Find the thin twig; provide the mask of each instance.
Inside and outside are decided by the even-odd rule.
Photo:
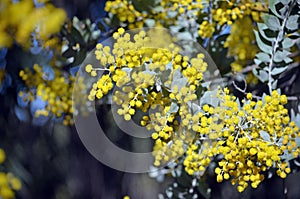
[[[288,57],[292,58],[297,56],[300,55],[300,51],[296,51],[296,52],[291,53]]]
[[[247,84],[245,84],[245,88],[244,89],[240,88],[233,80],[232,84],[233,82],[233,85],[235,88],[236,89],[241,92],[241,93],[246,94],[246,88]],[[300,99],[300,97],[294,96],[287,96],[287,100],[290,101],[296,101]],[[259,100],[263,98],[259,96],[257,96],[252,94],[252,97],[256,99],[260,99]]]
[[[239,73],[245,73],[252,72],[254,68],[255,69],[258,68],[258,65],[254,64],[252,65],[246,66],[246,67],[242,69]]]
[[[246,93],[247,85],[246,81],[243,79],[244,81],[244,85],[245,83],[244,89],[242,89],[236,85],[235,81],[232,82],[234,87],[239,91],[245,94]]]

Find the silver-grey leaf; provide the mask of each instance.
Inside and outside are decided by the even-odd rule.
[[[262,41],[258,32],[254,30],[254,32],[258,46],[263,52],[270,54],[272,53],[272,47],[266,44]]]
[[[265,62],[270,62],[271,57],[267,54],[262,52],[258,52],[260,53],[256,54],[256,56],[260,61]]]
[[[269,133],[268,133],[265,131],[260,131],[260,135],[262,139],[268,142],[271,142],[270,136]]]
[[[169,113],[176,113],[179,109],[179,107],[176,103],[172,102],[170,108]]]
[[[299,22],[298,24],[299,15],[294,15],[290,16],[287,20],[286,24],[286,28],[290,29],[291,30],[295,30],[299,28]]]
[[[275,16],[269,14],[265,14],[264,16],[263,14],[263,18],[265,23],[268,27],[271,30],[275,31],[279,30],[281,25],[280,26],[280,22],[279,19]]]
[[[273,75],[278,75],[283,72],[289,67],[287,66],[283,67],[278,67],[277,69],[277,67],[272,70],[271,73]]]

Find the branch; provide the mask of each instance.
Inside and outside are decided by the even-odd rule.
[[[271,56],[271,59],[268,68],[268,85],[270,94],[271,96],[272,90],[272,76],[271,71],[272,73],[273,64],[274,60],[273,60],[278,47],[279,47],[278,43],[281,41],[284,34],[284,29],[286,25],[287,19],[288,19],[290,14],[292,10],[295,5],[295,1],[293,1],[286,14],[283,21],[279,31],[276,38],[275,43],[274,42],[272,46],[273,48]]]
[[[252,72],[254,68],[255,69],[258,68],[258,65],[254,64],[253,65],[249,65],[242,69],[239,73],[245,73]]]

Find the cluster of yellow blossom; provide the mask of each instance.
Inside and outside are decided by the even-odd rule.
[[[149,19],[154,21],[156,26],[161,26],[168,27],[171,25],[176,25],[179,16],[185,13],[186,11],[195,10],[193,17],[199,19],[197,20],[198,34],[201,38],[210,38],[225,25],[232,25],[231,32],[223,46],[229,49],[228,55],[234,57],[235,61],[231,63],[232,71],[234,72],[238,72],[254,58],[258,50],[253,32],[254,22],[261,21],[262,14],[268,11],[267,6],[267,1],[257,2],[253,2],[248,0],[236,1],[221,1],[214,4],[211,9],[203,9],[206,5],[207,2],[195,1],[190,0],[188,1],[175,0],[163,1],[152,7],[162,9],[151,9],[151,13],[146,10],[142,11],[136,11],[133,1],[118,0],[114,1],[108,1],[106,4],[106,11],[116,15],[122,22],[126,22],[129,24],[129,28],[140,28],[146,25],[144,20]],[[249,74],[246,79],[254,82],[257,80]],[[170,18],[169,12],[175,13]],[[189,20],[188,18],[184,20]]]
[[[225,89],[217,94],[220,101],[218,106],[214,107],[207,105],[202,106],[203,111],[198,113],[199,120],[194,129],[198,134],[197,137],[200,142],[190,145],[184,163],[186,171],[191,175],[205,170],[213,158],[220,154],[222,158],[215,170],[218,182],[231,179],[232,184],[238,184],[237,188],[240,193],[250,184],[255,189],[264,178],[263,172],[270,168],[277,167],[277,175],[284,179],[291,170],[284,155],[287,154],[292,154],[297,158],[299,154],[299,149],[296,142],[296,137],[300,136],[299,128],[290,119],[288,115],[288,111],[284,106],[287,102],[287,97],[284,95],[280,95],[277,91],[273,91],[271,96],[267,95],[262,98],[262,100],[253,101],[250,93],[247,94],[247,100],[243,100],[241,106],[236,97],[229,95],[229,90]]]
[[[117,0],[115,1],[107,1],[105,7],[105,11],[109,12],[115,15],[117,15],[118,19],[122,22],[127,22],[134,25],[131,25],[131,28],[140,28],[144,26],[143,18],[147,16],[147,14],[139,12],[140,11],[135,10],[134,6],[132,5],[131,1],[123,0]]]
[[[37,32],[37,39],[45,41],[53,34],[58,32],[66,18],[66,14],[64,10],[54,7],[51,3],[46,3],[41,7],[35,7],[33,0],[21,0],[17,2],[14,2],[10,0],[2,0],[0,3],[0,47],[8,47],[12,44],[14,40],[20,44],[25,47],[29,47],[30,43],[28,42],[33,32]]]
[[[145,55],[153,50],[151,49],[144,48],[144,46],[149,39],[144,31],[142,31],[134,36],[134,42],[130,41],[130,34],[128,33],[124,34],[124,29],[120,28],[113,36],[116,41],[112,49],[108,46],[97,45],[97,49],[95,52],[96,59],[98,59],[103,68],[96,68],[89,64],[85,68],[88,73],[92,76],[97,76],[99,72],[107,72],[106,74],[102,75],[96,83],[94,83],[89,96],[89,100],[100,99],[110,91],[113,87],[113,82],[118,87],[122,89],[116,92],[113,98],[115,102],[124,108],[118,111],[119,114],[124,115],[125,120],[130,120],[132,115],[135,113],[134,107],[141,108],[142,104],[141,103],[145,100],[140,101],[143,97],[143,89],[147,89],[149,85],[154,84],[154,80],[150,81],[152,75],[136,71],[132,71],[132,77],[135,77],[134,81],[130,81],[131,79],[124,68],[128,69],[140,68],[145,62],[149,62],[150,58]],[[136,88],[133,87],[129,84],[135,84]]]
[[[223,25],[233,25],[237,21],[242,19],[245,17],[250,18],[254,21],[257,22],[261,20],[262,13],[266,12],[268,11],[267,6],[267,1],[257,2],[246,0],[240,1],[216,1],[214,5],[210,5],[213,7],[210,9],[202,9],[201,12],[202,15],[199,15],[201,23],[199,26],[198,33],[200,37],[205,38],[209,38],[214,35],[216,30],[222,30]],[[244,28],[238,27],[242,30]]]
[[[236,20],[234,24],[232,25],[230,34],[227,38],[224,44],[224,48],[228,48],[228,55],[234,57],[235,61],[231,63],[232,71],[234,72],[238,72],[242,70],[243,66],[249,64],[248,62],[253,60],[255,56],[258,51],[258,47],[255,43],[255,36],[253,30],[253,23],[250,18],[251,17],[244,17],[244,18]]]
[[[266,12],[268,11],[267,6],[267,1],[255,2],[247,0],[243,0],[238,2],[232,1],[222,1],[218,7],[214,9],[212,9],[212,19],[220,25],[226,24],[231,25],[235,21],[238,19],[242,19],[245,16],[250,16],[252,17],[254,21],[259,21],[261,18],[261,14],[262,12]]]
[[[90,92],[90,100],[100,99],[105,95],[116,85],[117,90],[113,94],[113,101],[120,106],[117,111],[119,115],[123,115],[125,120],[129,120],[139,110],[150,114],[142,116],[141,125],[153,132],[151,138],[155,140],[153,153],[155,160],[154,165],[159,166],[179,157],[183,157],[186,171],[191,175],[203,173],[214,157],[221,155],[222,159],[215,170],[218,182],[231,179],[232,184],[238,184],[237,188],[241,193],[250,184],[255,189],[264,178],[263,172],[273,167],[277,168],[277,174],[284,179],[290,171],[288,161],[284,155],[291,154],[296,158],[300,153],[295,139],[300,136],[299,129],[289,118],[288,111],[284,106],[287,102],[287,97],[273,90],[271,96],[266,95],[260,100],[252,100],[252,94],[248,94],[241,104],[237,98],[230,95],[227,88],[218,91],[216,96],[219,100],[216,106],[206,104],[201,107],[196,103],[199,97],[197,91],[203,82],[203,74],[207,68],[207,64],[204,60],[204,55],[200,53],[194,58],[181,55],[179,48],[172,44],[165,48],[152,48],[148,45],[153,43],[145,31],[131,35],[121,28],[112,36],[115,40],[113,47],[98,45],[94,55],[101,65],[100,69],[88,63],[85,68],[87,73],[95,77],[101,72],[102,76],[97,79]]]
[[[258,50],[257,44],[255,42],[255,37],[253,31],[255,24],[254,22],[260,22],[262,18],[262,14],[268,11],[267,7],[268,1],[256,2],[245,0],[239,2],[231,1],[224,1],[219,4],[216,8],[212,9],[212,23],[218,24],[221,28],[224,24],[231,25],[231,29],[230,34],[227,38],[225,43],[223,47],[228,48],[228,55],[233,57],[234,61],[230,64],[231,66],[232,72],[240,72],[244,66],[250,63],[254,58]],[[210,30],[202,31],[200,25],[199,35],[202,37],[207,36],[212,36],[213,32],[210,32],[214,29],[210,27]],[[258,80],[250,74],[247,74],[247,82],[251,82],[254,83]],[[208,33],[206,35],[202,34],[206,32]]]
[[[215,32],[215,25],[214,23],[210,23],[207,21],[203,21],[200,25],[198,32],[199,36],[203,38],[210,38],[212,37],[214,32]]]
[[[176,24],[177,18],[182,15],[187,11],[193,11],[195,17],[203,7],[203,3],[199,0],[194,1],[192,0],[165,0],[159,1],[154,5],[148,7],[144,5],[140,8],[136,9],[140,6],[131,1],[123,0],[117,0],[113,1],[107,1],[106,3],[105,10],[111,13],[116,16],[122,22],[127,22],[130,29],[135,28],[142,28],[145,24],[147,19],[155,20],[153,25],[158,26],[163,26],[165,27],[172,24]],[[151,9],[147,9],[151,7]]]
[[[159,26],[168,27],[171,25],[176,25],[179,18],[183,16],[188,10],[189,14],[185,18],[188,20],[193,18],[193,20],[199,18],[201,24],[198,25],[199,29],[198,32],[200,37],[205,38],[210,38],[216,30],[216,26],[222,26],[226,24],[231,25],[237,20],[247,16],[251,17],[255,21],[260,21],[262,12],[267,12],[267,1],[261,2],[254,2],[247,0],[243,0],[238,2],[234,1],[224,1],[216,2],[211,9],[202,9],[207,6],[208,2],[198,0],[196,1],[190,0],[186,1],[180,0],[164,0],[148,6],[144,5],[142,6],[134,1],[120,0],[116,0],[114,1],[107,1],[105,8],[106,11],[111,13],[117,17],[122,22],[127,23],[129,28],[141,28],[148,25],[145,20],[149,19],[153,21],[153,26]]]
[[[18,73],[22,79],[25,83],[27,87],[31,89],[28,97],[30,101],[32,101],[39,97],[47,103],[45,109],[37,110],[35,113],[36,118],[41,115],[47,116],[64,117],[63,123],[66,125],[73,123],[72,118],[73,111],[72,102],[72,94],[74,85],[75,78],[71,76],[67,73],[64,73],[61,69],[57,68],[53,68],[53,79],[46,76],[48,75],[43,70],[43,68],[36,64],[35,64],[32,72],[28,67]],[[22,91],[18,94],[22,97],[24,93]]]
[[[21,183],[19,179],[15,177],[12,173],[8,173],[0,172],[0,198],[7,199],[11,199],[15,198],[15,195],[14,191],[17,191],[21,189]],[[0,164],[2,164],[5,160],[5,152],[0,147]]]
[[[102,67],[100,68],[87,64],[85,68],[86,72],[95,77],[101,72],[102,76],[92,86],[89,97],[89,100],[100,99],[113,88],[114,82],[117,90],[113,93],[113,101],[120,106],[117,111],[119,115],[123,116],[125,120],[130,120],[137,110],[144,112],[153,111],[149,116],[144,116],[140,124],[149,130],[153,130],[152,138],[155,139],[154,154],[156,160],[154,164],[157,166],[174,158],[182,156],[184,152],[182,139],[186,141],[192,136],[186,136],[190,132],[178,133],[179,120],[175,118],[177,112],[176,107],[178,107],[178,112],[181,117],[185,117],[190,109],[188,103],[197,99],[196,90],[202,84],[203,74],[206,70],[208,65],[204,60],[204,54],[200,53],[195,58],[190,58],[179,53],[180,49],[171,43],[167,48],[150,48],[153,44],[152,37],[148,37],[148,33],[141,31],[131,37],[129,33],[125,33],[122,27],[112,36],[116,40],[112,49],[108,46],[97,45],[95,55]],[[168,144],[171,140],[174,144]],[[189,131],[189,127],[185,127]]]
[[[91,100],[91,101],[95,99],[95,95],[98,99],[100,99],[105,95],[109,92],[108,91],[112,89],[113,88],[112,79],[108,76],[110,75],[104,75],[96,82],[98,83],[94,83],[93,86],[92,90],[90,91],[89,100]]]

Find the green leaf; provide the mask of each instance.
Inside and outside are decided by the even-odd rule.
[[[260,61],[265,62],[270,62],[271,58],[268,54],[261,52],[259,52],[256,56]]]
[[[160,6],[154,6],[156,7],[152,8],[153,11],[158,12],[162,12],[164,9],[164,7]]]
[[[267,81],[269,76],[268,77],[268,73],[264,70],[261,70],[259,73],[259,78],[262,82],[266,82]]]
[[[109,18],[106,19],[107,23],[108,24],[112,27],[118,27],[120,22],[120,21],[117,16],[118,15],[113,15],[112,13],[108,13]]]
[[[284,39],[282,43],[282,46],[284,49],[292,47],[294,44],[294,40],[291,39],[287,37],[285,38]]]
[[[173,74],[173,79],[177,79],[182,77],[182,75],[180,69],[181,68],[179,68],[175,70]]]
[[[287,64],[294,61],[292,60],[294,59],[289,58],[291,57],[286,57],[284,60],[285,63]]]
[[[294,121],[294,119],[296,115],[294,109],[291,109],[291,121]]]
[[[298,113],[299,114],[295,114],[295,112],[292,108],[291,121],[294,121],[297,126],[300,127],[300,114]],[[298,107],[299,110],[300,106],[300,104]]]
[[[254,59],[254,63],[259,66],[262,62],[260,59]]]
[[[268,133],[265,131],[260,131],[260,135],[262,139],[268,142],[271,142],[270,136],[269,133]]]
[[[178,90],[179,92],[181,88],[185,86],[188,80],[186,77],[182,77],[182,75],[179,67],[176,71],[175,70],[173,74],[172,81],[171,90],[173,91],[175,86],[179,87],[178,88]]]
[[[145,23],[147,26],[148,27],[154,27],[155,25],[155,20],[153,19],[147,19],[146,18]]]
[[[182,87],[184,87],[186,84],[188,80],[188,79],[184,77],[185,78],[173,79],[171,88],[173,92],[175,86],[176,86],[178,87],[178,91],[180,91]]]
[[[265,32],[265,30],[268,30],[268,27],[263,23],[259,23],[257,24],[259,32],[263,39],[264,38],[266,40],[271,42],[274,41],[275,37],[271,36],[267,36]]]
[[[252,72],[254,75],[254,76],[258,77],[258,71],[255,67],[252,71]]]
[[[262,23],[257,23],[259,31],[260,30],[264,30],[268,29],[268,26],[266,24]]]
[[[264,16],[263,14],[263,19],[265,23],[269,29],[275,31],[279,30],[281,25],[280,26],[280,22],[278,18],[274,16],[269,14],[265,14]]]
[[[286,67],[274,68],[271,72],[271,74],[274,75],[278,75],[285,71],[288,67],[289,66],[284,66]]]
[[[159,73],[160,80],[164,83],[168,80],[170,75],[171,71],[172,70],[168,69],[162,72],[161,73],[160,75]]]
[[[290,16],[287,20],[286,24],[286,28],[291,29],[289,30],[294,30],[298,29],[299,25],[298,22],[299,16],[297,15],[294,15]]]
[[[128,77],[129,75],[130,77],[130,75],[133,70],[132,68],[124,67],[122,67],[122,71],[125,71]],[[149,74],[147,73],[151,71],[143,71],[143,73],[147,74]],[[154,74],[155,76],[155,73]],[[152,75],[152,74],[151,73],[151,75]]]
[[[264,43],[261,39],[259,33],[255,30],[254,29],[255,38],[256,36],[256,41],[258,45],[258,46],[262,51],[267,53],[270,54],[272,53],[272,47]]]
[[[300,147],[300,137],[296,137],[295,140],[298,147]]]
[[[157,81],[155,82],[156,90],[160,92],[162,89],[161,85],[162,87],[162,83],[159,81]]]
[[[294,156],[292,153],[288,152],[288,150],[285,150],[283,155],[281,155],[281,159],[286,160],[284,161],[289,161],[296,158]]]
[[[218,90],[216,89],[217,90],[207,91],[206,91],[200,99],[200,105],[201,107],[206,104],[208,104],[214,107],[215,107],[219,104],[220,100],[217,96],[217,94]]]
[[[271,84],[273,85],[271,85],[273,90],[277,88],[278,80],[276,80]]]
[[[267,72],[265,70],[261,70],[257,71],[257,69],[253,69],[253,74],[262,82],[266,82],[267,81],[269,77]]]
[[[84,50],[80,50],[82,51],[77,52],[76,57],[75,55],[73,65],[76,66],[82,63],[83,61],[86,57],[86,51]]]
[[[167,12],[168,17],[171,18],[175,18],[178,14],[178,12],[174,11],[171,11]]]
[[[288,57],[288,55],[292,54],[288,51],[284,50],[282,51],[277,51],[274,55],[274,61],[276,62],[280,62],[284,61],[284,59]]]
[[[283,7],[279,10],[279,11],[282,16],[284,16],[288,10],[289,6],[285,6]]]
[[[153,71],[147,70],[146,70],[141,72],[144,74],[149,74],[153,76],[157,74]],[[126,68],[127,69],[126,70],[130,72],[131,69],[130,68]],[[122,68],[124,71],[125,68]]]
[[[284,5],[286,5],[290,3],[292,1],[290,0],[281,0],[280,2]]]
[[[74,27],[72,27],[71,30],[72,37],[74,38],[75,42],[80,44],[80,46],[84,46],[85,44],[84,39],[80,32]]]
[[[66,58],[74,57],[76,53],[76,51],[74,51],[71,47],[69,48],[65,51],[62,53],[62,56]]]
[[[278,13],[276,8],[276,4],[280,3],[280,0],[269,0],[269,7],[270,9],[277,17],[282,18],[284,17],[279,14],[281,13]]]
[[[190,108],[192,109],[192,113],[195,114],[201,111],[201,107],[197,104],[195,103],[189,102],[187,103]]]
[[[300,113],[298,113],[290,120],[294,121],[297,126],[300,127]],[[300,105],[299,103],[298,110],[299,112]]]
[[[151,10],[155,5],[155,0],[146,0],[148,1],[142,0],[131,0],[133,5],[135,9],[136,10],[140,12],[145,12],[143,11],[150,12],[151,12]]]
[[[180,40],[192,40],[193,38],[191,33],[187,31],[186,32],[182,32],[177,34],[177,38]]]

